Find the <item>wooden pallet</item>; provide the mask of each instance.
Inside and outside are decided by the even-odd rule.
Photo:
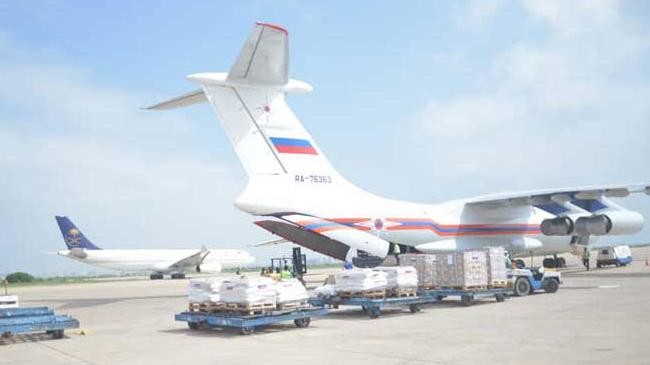
[[[226,303],[224,309],[225,311],[251,315],[254,314],[259,314],[267,312],[276,310],[277,308],[275,302],[266,302],[262,303],[256,303],[252,304],[248,303]]]
[[[309,307],[309,305],[307,301],[294,301],[292,302],[278,303],[277,308],[279,310],[289,310],[305,308]]]
[[[383,290],[378,290],[356,291],[341,291],[338,293],[339,297],[343,299],[358,298],[358,297],[374,299],[383,299],[386,295],[386,291],[382,289]]]
[[[222,312],[225,308],[225,303],[219,302],[204,302],[202,303],[189,303],[189,308],[188,308],[190,312],[204,312],[211,313]]]
[[[489,285],[487,286],[490,288],[507,288],[508,284],[508,281],[506,280],[495,280]]]
[[[417,296],[417,289],[415,288],[396,288],[394,289],[390,289],[386,291],[386,296],[389,297],[413,297]]]

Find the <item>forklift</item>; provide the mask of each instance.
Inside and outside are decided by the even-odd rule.
[[[301,247],[293,247],[292,257],[287,257],[271,258],[271,263],[270,270],[264,275],[266,276],[272,277],[270,276],[278,271],[282,271],[285,266],[290,267],[293,277],[299,279],[304,285],[303,275],[307,273],[306,255],[301,253]]]

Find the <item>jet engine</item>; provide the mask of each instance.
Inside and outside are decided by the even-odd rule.
[[[216,262],[211,262],[207,263],[203,263],[199,265],[196,266],[196,272],[201,273],[220,273],[222,270],[222,265]]]
[[[570,217],[558,217],[556,218],[543,220],[541,224],[541,230],[544,235],[551,236],[564,236],[569,235],[573,232],[574,228],[574,224]]]
[[[632,211],[609,211],[604,214],[600,214],[587,217],[581,217],[576,220],[574,233],[579,236],[594,235],[605,235],[610,234],[615,235],[632,234],[637,233],[642,229],[644,222],[643,216],[639,213]]]

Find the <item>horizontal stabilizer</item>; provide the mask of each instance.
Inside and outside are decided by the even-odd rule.
[[[166,110],[184,107],[193,105],[208,101],[202,89],[198,89],[189,93],[159,103],[151,106],[146,107],[143,109],[150,110]]]

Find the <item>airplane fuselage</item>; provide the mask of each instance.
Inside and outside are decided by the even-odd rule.
[[[196,267],[170,267],[174,262],[195,254],[198,250],[184,249],[111,249],[78,251],[74,250],[60,250],[58,254],[87,264],[104,268],[122,271],[141,271],[167,273],[174,272],[184,272],[193,271]],[[200,266],[216,268],[237,268],[254,262],[254,258],[245,251],[228,249],[211,249]]]

